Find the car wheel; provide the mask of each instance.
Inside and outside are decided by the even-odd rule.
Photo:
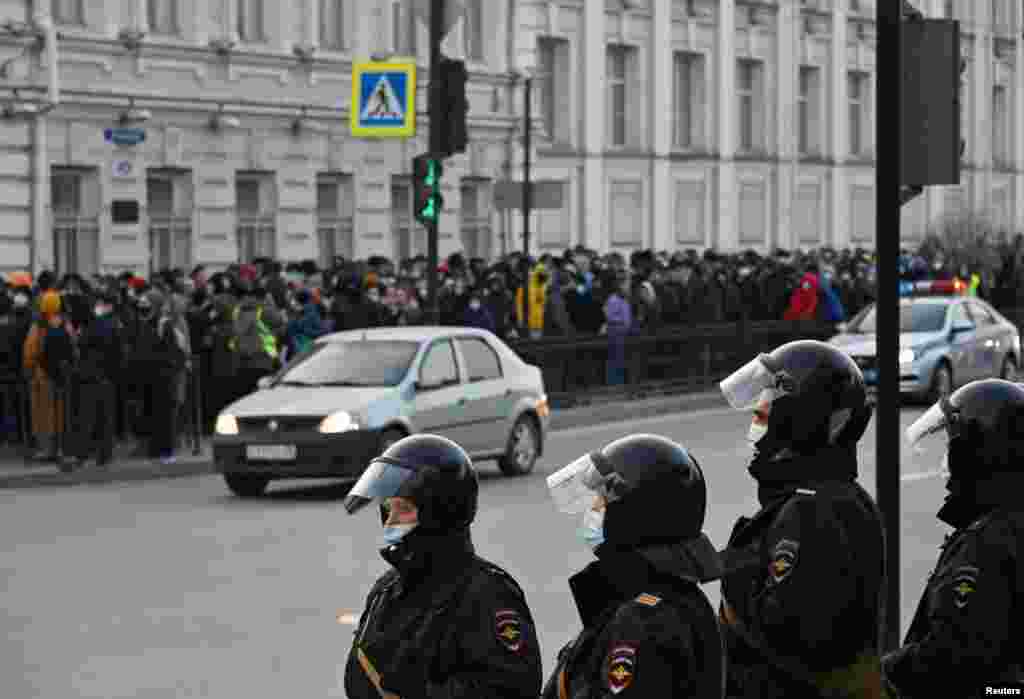
[[[223,475],[226,483],[231,492],[240,497],[257,497],[262,495],[265,491],[270,480],[267,477],[228,473]]]
[[[524,415],[517,420],[510,434],[505,454],[499,462],[500,469],[507,476],[515,476],[529,474],[533,469],[540,453],[540,442],[539,431],[533,419]]]
[[[943,363],[937,366],[933,375],[930,393],[930,401],[937,402],[941,399],[949,396],[952,392],[952,388],[953,384],[951,371],[947,365]]]
[[[1000,378],[1007,381],[1015,382],[1017,377],[1017,367],[1013,358],[1009,356],[1004,358],[1000,374]]]

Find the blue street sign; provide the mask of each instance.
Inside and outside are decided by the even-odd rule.
[[[415,63],[381,62],[364,62],[353,65],[352,97],[350,111],[351,133],[355,136],[409,138],[415,134],[416,115],[415,110],[416,68]]]
[[[124,127],[117,127],[104,129],[104,137],[106,141],[118,145],[137,145],[144,142],[146,137],[146,133],[144,129],[140,128]]]

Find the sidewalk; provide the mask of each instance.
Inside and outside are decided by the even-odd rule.
[[[9,447],[0,447],[0,489],[68,486],[82,484],[98,484],[184,477],[214,473],[210,441],[204,440],[200,455],[193,455],[191,447],[178,450],[176,463],[165,466],[158,461],[132,457],[133,443],[120,444],[116,447],[114,461],[104,469],[97,468],[93,462],[71,473],[61,473],[56,465],[29,462],[16,450]],[[570,409],[557,410],[552,412],[551,431],[558,431],[593,425],[613,423],[626,418],[631,420],[696,410],[725,407],[726,403],[718,393],[706,392],[628,401],[608,402]]]

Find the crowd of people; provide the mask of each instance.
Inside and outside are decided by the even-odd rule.
[[[310,261],[287,264],[265,258],[212,273],[201,265],[191,270],[163,270],[146,279],[130,273],[86,279],[76,275],[9,273],[0,297],[0,440],[15,441],[27,434],[42,460],[56,461],[69,470],[93,458],[100,466],[111,461],[114,438],[137,437],[137,455],[172,462],[180,436],[191,379],[201,377],[201,418],[207,431],[221,408],[255,389],[259,379],[330,331],[423,324],[427,317],[427,259],[420,257],[396,263],[381,256],[359,261],[338,260],[327,270]],[[494,263],[453,254],[439,265],[439,323],[484,328],[509,341],[606,335],[609,341],[608,384],[625,381],[625,336],[656,333],[666,326],[788,319],[842,322],[874,300],[875,268],[872,253],[863,249],[723,253],[690,251],[601,254],[579,247],[529,260],[516,252]],[[905,252],[904,277],[973,277],[978,295],[1013,306],[1018,288],[1013,270],[969,270],[939,256],[926,259]]]

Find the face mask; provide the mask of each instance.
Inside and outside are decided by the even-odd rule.
[[[762,439],[767,434],[768,426],[754,419],[751,424],[748,433],[748,440],[751,445],[754,445]]]
[[[425,284],[418,284],[417,289],[418,293],[425,297],[428,292],[428,286]]]
[[[948,447],[943,456],[941,462],[940,467],[943,473],[949,474],[949,452]]]
[[[405,524],[385,526],[383,536],[385,543],[389,546],[397,545],[402,539],[418,526],[418,523]]]
[[[372,303],[378,303],[380,298],[378,294],[368,294],[367,299]]]
[[[582,284],[578,284],[576,288],[577,293],[581,295],[585,294],[586,289],[585,285]]]
[[[94,312],[97,317],[101,317],[107,315],[111,310],[108,306],[97,305],[94,309]]]
[[[472,310],[477,311],[479,310],[481,306],[481,302],[478,300],[472,300],[469,305]]]
[[[586,511],[583,519],[583,523],[578,533],[581,539],[594,550],[605,541],[604,530],[604,522],[605,510],[591,510]]]
[[[20,308],[26,308],[29,304],[29,297],[23,294],[18,294],[14,296],[13,302],[15,307]]]

